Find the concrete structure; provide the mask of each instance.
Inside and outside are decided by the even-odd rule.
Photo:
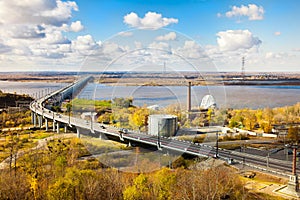
[[[168,137],[174,136],[176,133],[178,128],[177,123],[177,116],[173,115],[150,115],[148,119],[148,134],[152,135],[156,135]]]

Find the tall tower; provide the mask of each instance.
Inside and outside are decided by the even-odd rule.
[[[243,55],[242,60],[242,65],[241,72],[241,76],[244,81],[245,77],[245,58]]]
[[[163,70],[163,74],[166,74],[166,62],[164,62]]]
[[[191,82],[188,82],[187,95],[187,111],[190,112],[191,110]]]

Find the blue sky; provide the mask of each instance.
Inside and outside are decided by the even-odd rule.
[[[36,0],[32,1],[0,0],[0,65],[1,71],[46,71],[50,70],[73,71],[88,70],[97,71],[106,70],[111,71],[146,70],[153,70],[164,63],[168,63],[170,70],[181,71],[190,70],[189,64],[202,71],[239,71],[241,67],[241,58],[246,57],[246,71],[299,71],[300,55],[300,43],[299,39],[300,27],[300,14],[298,10],[300,6],[300,1],[292,0],[267,0],[245,1],[223,0],[127,0],[72,0],[68,1],[56,0]]]

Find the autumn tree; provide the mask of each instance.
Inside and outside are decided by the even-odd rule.
[[[124,190],[123,195],[124,200],[135,200],[150,199],[150,190],[148,178],[145,174],[141,174],[135,178],[132,186],[129,186]]]
[[[146,126],[147,124],[149,114],[149,110],[147,108],[143,107],[141,108],[136,108],[134,112],[134,113],[131,114],[129,118],[129,125],[130,123],[132,127],[137,127],[139,131],[143,126]]]
[[[300,134],[299,127],[295,126],[290,126],[288,130],[287,138],[292,142],[294,143],[298,143],[300,138]]]

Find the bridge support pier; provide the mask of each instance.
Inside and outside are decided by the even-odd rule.
[[[38,125],[40,129],[42,126],[42,122],[43,124],[42,120],[42,116],[40,115],[38,115]]]
[[[56,124],[55,123],[57,122],[53,121],[53,132],[55,132],[55,126]]]
[[[36,113],[33,113],[33,124],[35,128],[37,124],[37,122],[36,119],[37,121],[36,117]]]
[[[64,133],[67,133],[67,126],[69,125],[65,124],[64,125]]]
[[[60,123],[59,122],[55,123],[57,124],[57,133],[60,133]]]
[[[76,128],[77,132],[77,138],[80,138],[80,133],[79,128]],[[101,134],[100,133],[100,135],[101,135]]]
[[[45,118],[45,129],[47,132],[49,128],[48,125],[48,120],[49,119]]]

